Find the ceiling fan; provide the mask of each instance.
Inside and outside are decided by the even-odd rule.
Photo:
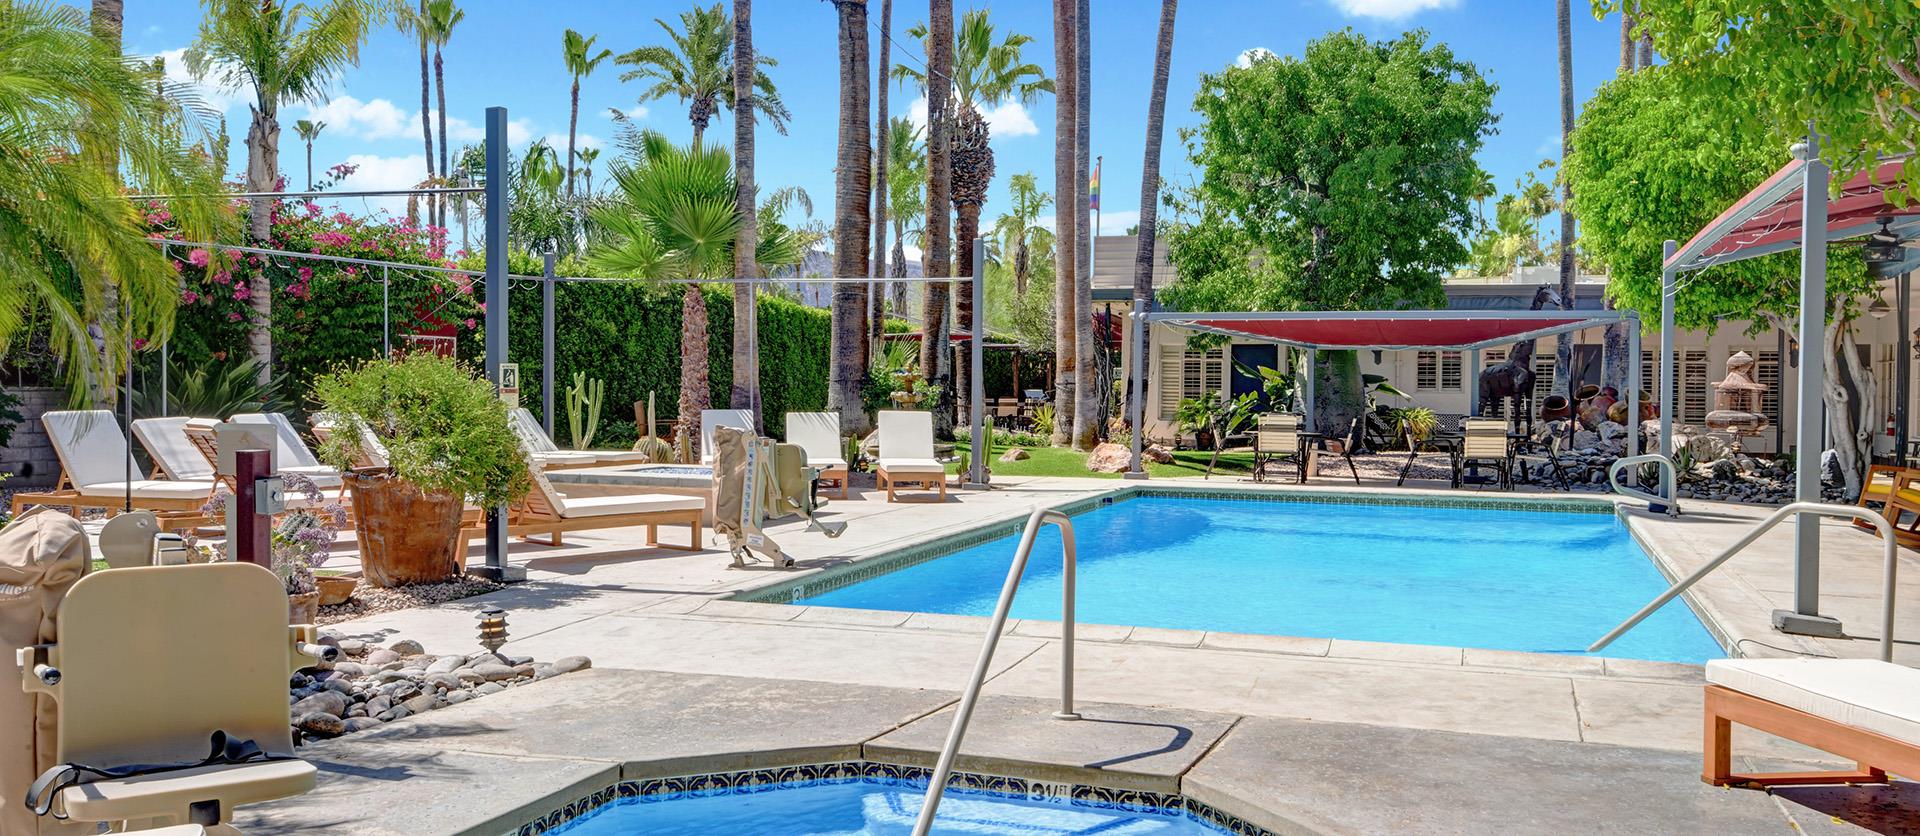
[[[1889,278],[1920,268],[1920,238],[1903,237],[1892,229],[1893,217],[1883,216],[1876,219],[1881,228],[1864,237],[1835,242],[1834,245],[1851,245],[1860,247],[1870,275],[1877,279]]]

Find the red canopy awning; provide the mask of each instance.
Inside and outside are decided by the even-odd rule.
[[[1798,248],[1802,239],[1803,170],[1806,162],[1796,159],[1781,168],[1703,228],[1665,263],[1668,269],[1687,271]],[[1850,178],[1828,204],[1827,240],[1840,240],[1869,234],[1879,229],[1882,217],[1895,219],[1894,228],[1920,227],[1920,202],[1898,207],[1888,200],[1887,190],[1897,181],[1907,156],[1883,158],[1878,165]]]
[[[1149,315],[1151,321],[1250,340],[1321,349],[1473,349],[1507,344],[1635,318],[1633,312],[1617,311],[1371,311],[1361,312],[1182,313],[1164,312]]]

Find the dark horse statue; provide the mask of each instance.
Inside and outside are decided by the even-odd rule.
[[[1505,414],[1512,416],[1521,416],[1521,402],[1530,395],[1537,376],[1534,370],[1535,341],[1525,340],[1515,344],[1504,362],[1486,368],[1479,376],[1479,402],[1483,409],[1503,398],[1510,400],[1510,407]],[[1560,306],[1560,297],[1550,285],[1541,285],[1536,290],[1529,310],[1538,311],[1550,304],[1555,307]]]

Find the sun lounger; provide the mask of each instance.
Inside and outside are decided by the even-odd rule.
[[[182,481],[212,481],[215,476],[214,465],[196,447],[185,431],[186,425],[195,419],[188,416],[137,419],[131,424],[135,435],[154,463],[155,475],[171,480]]]
[[[1884,782],[1890,773],[1910,778],[1920,777],[1920,670],[1874,659],[1715,659],[1706,665],[1703,780],[1713,785],[1761,786]],[[1856,762],[1856,769],[1844,771],[1741,774],[1731,769],[1731,726],[1735,723],[1822,750]]]
[[[233,423],[270,425],[274,430],[276,438],[275,460],[277,472],[298,474],[306,477],[323,490],[343,487],[339,470],[320,462],[287,418],[282,413],[237,413],[230,418]]]
[[[935,457],[931,412],[884,410],[878,413],[878,460],[876,470],[878,486],[886,491],[888,503],[897,501],[896,490],[902,484],[914,485],[929,490],[938,490],[937,502],[946,500],[946,469]]]
[[[842,453],[843,445],[838,414],[830,412],[791,412],[785,414],[786,428],[789,442],[806,450],[807,466],[818,469],[822,480],[831,480],[839,484],[841,500],[848,497],[850,478],[850,468]]]
[[[703,410],[701,414],[700,463],[710,465],[714,462],[714,452],[715,448],[714,433],[715,428],[724,426],[756,432],[752,411],[747,410],[723,409],[721,410]]]
[[[362,427],[362,440],[357,459],[351,465],[354,470],[384,468],[388,466],[384,445],[369,431]],[[334,416],[323,412],[317,412],[310,415],[310,426],[317,441],[323,444],[340,428]]]
[[[1908,548],[1920,549],[1920,488],[1916,488],[1914,482],[1920,482],[1920,469],[1873,463],[1869,467],[1856,503],[1859,507],[1872,507],[1869,503],[1880,503],[1882,513],[1894,526],[1897,541]],[[1857,519],[1852,524],[1866,530],[1873,531],[1873,525]],[[1896,493],[1902,494],[1896,502]]]
[[[175,516],[195,515],[210,498],[217,484],[210,480],[172,480],[134,479],[128,482],[127,474],[140,475],[114,414],[106,410],[48,411],[41,418],[63,470],[54,491],[15,494],[12,504],[15,515],[31,504],[116,510],[131,502],[132,508],[161,512],[175,512]]]
[[[1502,419],[1482,418],[1469,418],[1464,422],[1463,435],[1453,459],[1453,487],[1458,488],[1465,484],[1466,469],[1470,466],[1485,466],[1494,469],[1494,480],[1497,486],[1510,489],[1512,485],[1511,470],[1512,460],[1506,422]]]
[[[635,451],[599,450],[564,450],[559,447],[526,408],[514,408],[508,416],[516,434],[523,442],[530,457],[545,468],[554,469],[646,462],[649,458],[645,454]]]
[[[508,535],[513,536],[547,533],[549,545],[561,546],[561,533],[568,531],[595,530],[639,526],[646,526],[646,546],[698,552],[702,547],[701,529],[706,500],[700,497],[649,493],[598,496],[566,497],[553,488],[541,469],[529,462],[534,487],[526,497],[510,506],[508,512]],[[686,546],[662,544],[658,539],[658,526],[683,524],[690,527],[690,544]],[[462,527],[458,553],[464,555],[471,538],[486,536],[480,515],[469,514],[469,524]]]

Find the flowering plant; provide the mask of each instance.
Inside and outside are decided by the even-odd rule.
[[[306,498],[306,506],[283,515],[271,534],[272,568],[281,579],[289,595],[307,594],[316,590],[313,570],[323,565],[329,558],[332,545],[339,531],[346,523],[345,509],[338,501],[327,500],[322,490],[307,475],[285,473],[280,476],[288,492]],[[219,491],[202,507],[202,514],[213,517],[224,516],[232,496],[229,492]],[[218,559],[231,559],[222,546],[214,546]]]

